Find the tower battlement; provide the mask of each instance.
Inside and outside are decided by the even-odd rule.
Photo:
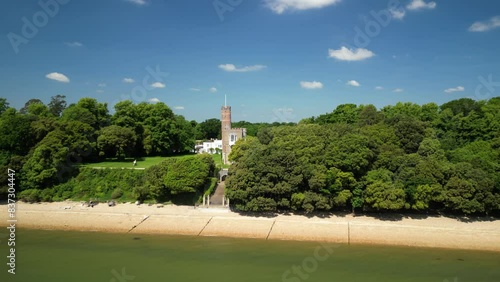
[[[231,106],[226,105],[221,107],[221,124],[222,146],[222,155],[223,163],[225,164],[229,163],[228,158],[231,151],[231,147],[235,144],[237,140],[241,139],[246,137],[246,128],[231,128]]]

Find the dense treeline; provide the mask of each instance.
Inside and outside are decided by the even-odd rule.
[[[244,211],[332,211],[336,210],[363,211],[406,211],[441,212],[465,214],[500,214],[500,96],[486,101],[476,101],[466,98],[452,101],[439,106],[433,103],[422,105],[403,103],[378,109],[372,105],[341,104],[333,112],[303,120],[296,126],[286,126],[261,129],[256,137],[238,141],[230,156],[233,161],[226,184],[226,192],[234,209]]]
[[[185,204],[193,204],[199,201],[203,192],[212,189],[216,182],[214,181],[216,174],[215,164],[212,157],[206,154],[200,154],[166,159],[160,163],[144,170],[122,169],[106,169],[80,168],[77,176],[64,183],[45,189],[27,189],[19,193],[19,198],[27,202],[50,201],[62,201],[67,199],[78,200],[87,200],[105,201],[109,200],[128,201],[147,201],[164,202],[168,201]]]
[[[246,128],[247,135],[250,136],[257,136],[258,132],[264,129],[265,128],[269,128],[279,126],[291,126],[296,125],[296,123],[290,122],[284,122],[262,123],[264,122],[253,123],[245,121],[241,121],[237,122],[233,122],[232,125],[233,128]]]
[[[220,119],[212,118],[196,124],[195,129],[196,139],[198,140],[217,139],[221,139],[221,130],[222,128]],[[279,122],[267,123],[260,122],[256,123],[252,123],[247,121],[239,121],[237,122],[232,122],[232,128],[246,128],[247,136],[257,136],[257,133],[264,128],[274,127],[278,126],[287,125],[296,125],[296,123],[289,122],[289,123],[284,122],[280,123]]]
[[[215,118],[209,119],[202,122],[188,121],[181,115],[175,115],[165,103],[144,103],[135,104],[130,101],[121,101],[114,106],[114,115],[110,114],[106,103],[101,103],[92,98],[82,98],[77,103],[67,106],[66,97],[58,94],[46,106],[40,99],[30,99],[19,111],[10,107],[6,98],[0,98],[0,169],[6,171],[9,167],[17,172],[16,184],[19,191],[31,189],[49,189],[59,184],[67,182],[78,174],[78,165],[87,162],[96,162],[111,158],[121,159],[151,156],[169,156],[193,151],[196,140],[207,140],[213,138],[221,139],[221,121]],[[0,198],[4,197],[8,188],[7,174],[1,174],[0,179]],[[257,129],[268,124],[252,124],[244,122],[249,128],[250,135],[256,135]],[[45,193],[50,196],[50,191]]]
[[[10,107],[6,98],[0,98],[0,168],[4,170],[8,168],[16,170],[18,191],[30,189],[46,189],[67,181],[78,173],[77,165],[86,162],[95,162],[110,158],[140,157],[157,155],[166,156],[193,151],[195,143],[195,135],[198,128],[196,121],[187,121],[182,115],[175,115],[169,107],[163,103],[145,103],[134,104],[130,101],[119,102],[114,107],[115,113],[110,115],[106,104],[91,98],[82,98],[77,103],[67,106],[65,96],[57,95],[46,105],[38,99],[30,99],[20,111]],[[7,191],[7,176],[2,174],[0,195]]]

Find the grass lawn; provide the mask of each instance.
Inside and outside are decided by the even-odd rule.
[[[180,158],[185,157],[191,155],[181,155],[183,156],[160,157],[161,156],[149,157],[137,158],[137,163],[135,167],[133,165],[134,158],[127,158],[124,160],[108,159],[103,162],[82,164],[81,167],[87,167],[110,168],[148,168],[159,163],[164,160],[168,158]]]
[[[124,160],[108,159],[103,162],[82,164],[81,166],[84,167],[110,168],[141,168],[141,169],[148,168],[159,163],[164,160],[168,158],[180,158],[190,156],[192,155],[188,154],[187,155],[164,157],[154,156],[156,157],[146,157],[137,159],[137,165],[134,167],[133,164],[134,158],[127,158]],[[213,154],[212,156],[217,167],[227,168],[230,166],[222,164],[222,159],[220,154]]]
[[[229,168],[229,165],[225,164],[222,163],[222,155],[220,154],[212,154],[212,157],[217,167],[228,168]]]

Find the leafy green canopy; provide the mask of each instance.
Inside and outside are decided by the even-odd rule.
[[[191,205],[193,200],[197,201],[199,196],[207,189],[213,189],[214,184],[215,164],[211,156],[207,155],[192,155],[194,156],[176,157],[168,158],[159,164],[143,170],[127,169],[105,169],[81,168],[75,177],[64,183],[56,185],[50,183],[50,188],[36,189],[36,185],[44,184],[35,182],[20,193],[20,198],[26,201],[34,202],[39,201],[59,201],[68,199],[79,200],[95,200],[104,201],[114,199],[124,201],[133,201],[137,200],[144,201],[150,200],[159,202],[181,200]],[[44,174],[58,173],[56,169],[47,168],[39,174],[30,175],[33,180],[48,179]],[[43,146],[36,149],[42,151],[51,149],[51,147]]]
[[[303,120],[296,126],[285,126],[269,128],[259,131],[257,137],[238,141],[229,157],[233,161],[227,181],[226,192],[236,210],[253,211],[301,210],[307,212],[318,210],[402,211],[409,210],[466,214],[500,214],[500,98],[493,98],[487,101],[475,101],[468,99],[455,100],[440,106],[432,103],[423,105],[400,103],[377,110],[373,105],[340,105],[333,112]]]

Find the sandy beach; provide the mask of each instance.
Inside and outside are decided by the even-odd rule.
[[[139,234],[171,234],[201,236],[217,236],[255,238],[277,240],[323,241],[350,244],[376,244],[494,251],[500,252],[500,220],[490,220],[466,222],[444,217],[426,217],[422,219],[404,217],[391,220],[382,220],[367,216],[337,216],[333,215],[323,218],[298,215],[279,215],[271,217],[257,216],[244,216],[222,208],[199,208],[169,205],[159,208],[155,205],[120,204],[111,208],[104,204],[100,204],[92,208],[83,206],[78,202],[38,203],[37,204],[17,203],[16,210],[17,227],[31,229],[112,232]],[[7,207],[4,203],[0,208],[4,210],[0,217],[0,226],[7,226]]]

